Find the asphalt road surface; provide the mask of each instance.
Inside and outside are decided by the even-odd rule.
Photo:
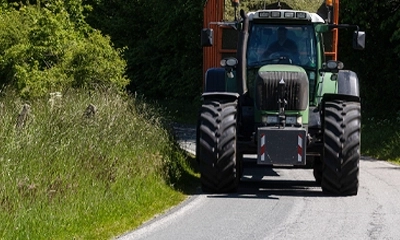
[[[142,239],[153,240],[232,239],[345,239],[400,239],[400,167],[385,162],[363,157],[360,163],[360,188],[357,196],[347,197],[335,197],[323,195],[321,189],[314,182],[314,178],[311,169],[283,167],[279,168],[260,167],[252,163],[252,156],[247,156],[248,161],[237,194],[203,194],[199,189],[199,194],[191,196],[184,202],[178,206],[144,224],[134,231],[122,235],[117,239],[130,240]],[[183,139],[180,143],[185,148],[194,150],[194,139]],[[181,130],[189,136],[194,133],[193,129]]]

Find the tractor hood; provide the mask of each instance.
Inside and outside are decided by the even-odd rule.
[[[308,78],[306,72],[302,67],[294,65],[278,64],[269,64],[271,65],[266,65],[260,68],[257,75],[255,92],[257,109],[271,111],[278,109],[278,103],[280,98],[283,97],[286,101],[285,109],[288,110],[303,111],[307,109],[308,105],[308,97],[309,87]],[[283,89],[283,92],[279,89],[279,88]]]

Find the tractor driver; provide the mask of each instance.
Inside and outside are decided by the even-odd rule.
[[[287,37],[287,32],[288,30],[284,27],[279,27],[277,31],[277,39],[275,42],[271,43],[267,50],[264,53],[264,58],[271,58],[271,54],[275,54],[273,53],[280,54],[276,56],[281,56],[287,54],[287,57],[298,58],[298,48],[296,43],[292,40],[288,38]],[[291,60],[295,60],[297,59],[293,59]]]

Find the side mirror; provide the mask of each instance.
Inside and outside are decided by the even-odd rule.
[[[366,33],[363,31],[355,31],[353,35],[353,48],[357,50],[361,50],[365,49],[365,41]]]
[[[213,46],[213,29],[209,28],[203,28],[201,32],[201,43],[202,47],[206,47]]]

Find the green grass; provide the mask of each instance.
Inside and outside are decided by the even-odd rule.
[[[90,94],[83,91],[70,91],[52,102],[47,99],[39,99],[29,102],[30,112],[22,128],[16,127],[16,120],[24,102],[11,93],[0,98],[0,183],[0,239],[108,239],[135,228],[156,214],[181,202],[195,187],[198,178],[191,164],[192,159],[179,149],[171,136],[170,130],[166,127],[169,120],[162,117],[159,109],[138,99],[119,95],[111,91],[91,92]],[[95,105],[97,110],[94,116],[88,117],[84,113],[89,103]],[[191,181],[192,185],[182,183]]]
[[[398,147],[400,144],[400,119],[383,119],[369,118],[364,120],[362,124],[363,125],[361,138],[362,140],[361,147],[363,156],[364,155],[370,156],[380,160],[387,160],[396,163],[400,163],[400,148]]]

